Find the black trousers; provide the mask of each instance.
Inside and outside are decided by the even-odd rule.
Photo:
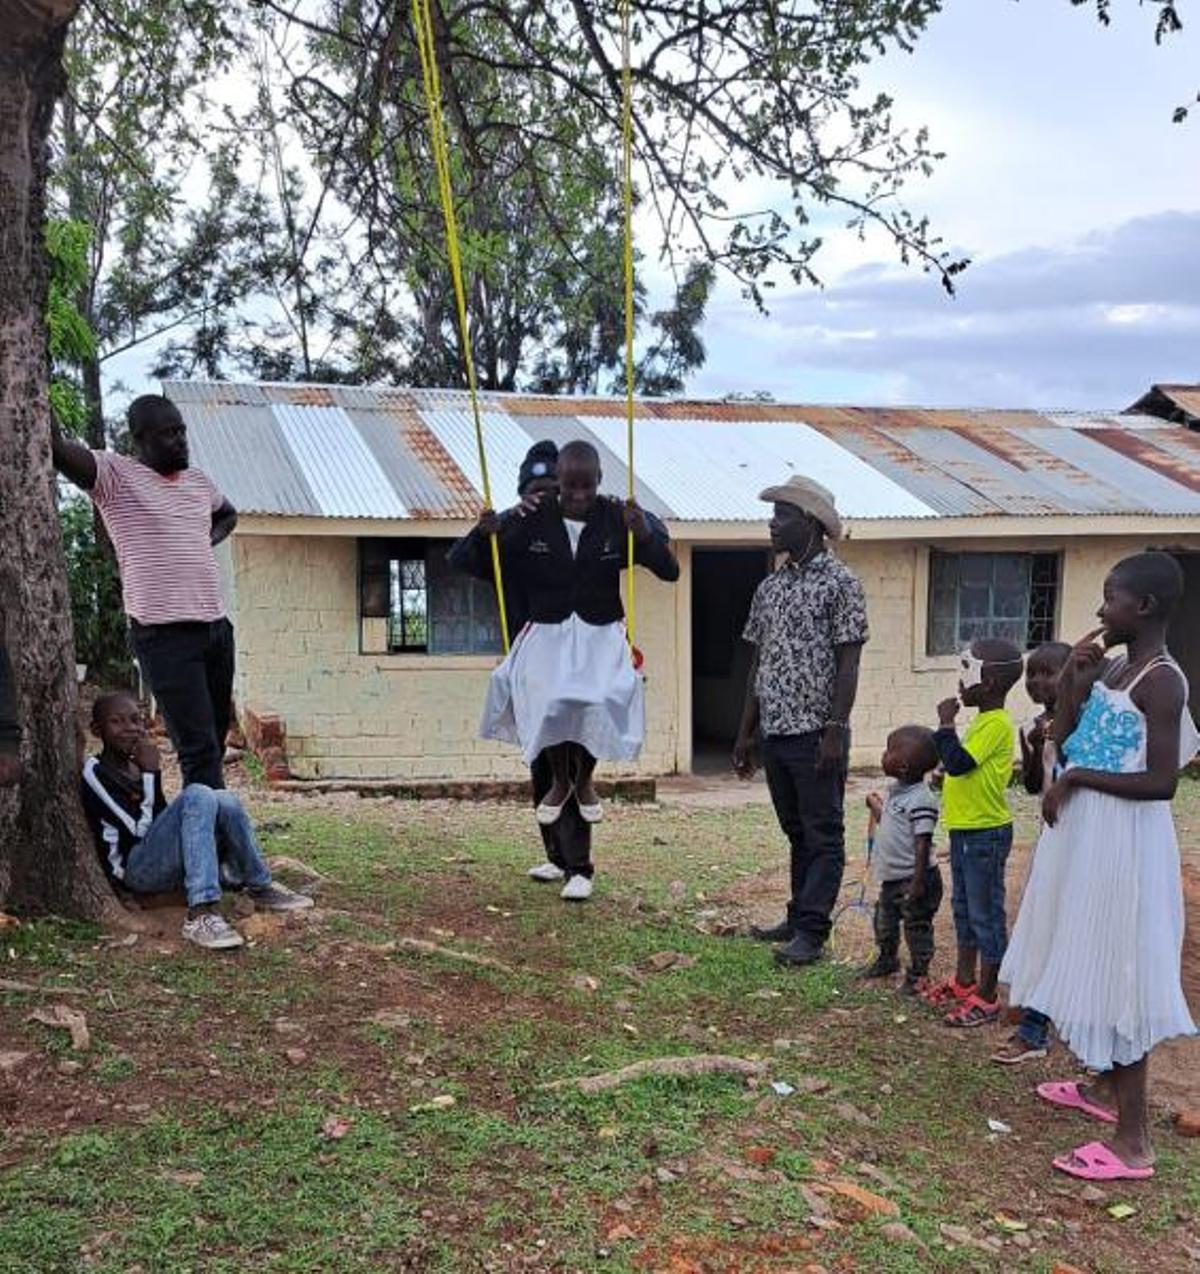
[[[933,922],[943,897],[943,881],[937,866],[927,868],[925,888],[920,898],[914,901],[909,896],[911,878],[888,881],[881,884],[874,914],[874,928],[879,954],[889,964],[897,959],[902,926],[909,957],[909,973],[915,977],[924,977],[928,972],[935,951]]]
[[[224,788],[223,761],[226,735],[230,724],[235,656],[234,633],[228,618],[210,622],[190,622],[155,625],[131,624],[132,646],[143,675],[160,709],[179,759],[184,784],[201,783],[215,789]]]
[[[569,875],[593,876],[594,870],[591,860],[591,825],[582,818],[576,798],[573,793],[555,824],[540,827],[547,859]],[[550,789],[553,781],[551,765],[544,751],[535,760],[531,768],[534,806],[538,804]]]
[[[821,732],[763,738],[763,755],[767,783],[779,824],[790,842],[791,890],[788,917],[795,931],[822,946],[829,937],[832,913],[838,898],[845,866],[844,821],[844,798],[847,775],[848,739],[841,764],[818,774],[816,766]]]

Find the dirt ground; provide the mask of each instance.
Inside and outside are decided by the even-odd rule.
[[[1182,966],[1184,989],[1195,1020],[1200,1021],[1200,828],[1193,824],[1188,805],[1177,812],[1183,863],[1184,896],[1187,917]],[[873,947],[868,909],[872,888],[866,877],[865,857],[851,829],[847,837],[849,861],[840,904],[843,909],[833,943],[839,958],[868,960]],[[1163,1045],[1152,1058],[1153,1100],[1172,1112],[1200,1109],[1200,1041],[1190,1040]],[[764,783],[740,784],[737,780],[718,777],[709,779],[672,779],[663,784],[660,797],[663,803],[704,808],[732,808],[769,801]],[[787,871],[782,865],[778,872],[748,880],[717,900],[727,911],[729,920],[740,925],[775,922],[779,917],[780,901],[787,893]],[[1007,872],[1010,926],[1014,923],[1033,848],[1032,837],[1018,835]],[[935,925],[938,949],[935,970],[948,972],[953,957],[954,934],[948,890]],[[867,792],[879,786],[878,777],[854,774],[847,789],[848,828],[852,829]]]

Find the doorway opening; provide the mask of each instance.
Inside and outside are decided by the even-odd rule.
[[[740,723],[752,647],[741,638],[754,592],[771,567],[769,549],[693,549],[692,560],[692,679],[693,773],[728,770],[731,749]]]

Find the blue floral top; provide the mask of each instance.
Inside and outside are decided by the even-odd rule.
[[[1083,707],[1074,731],[1061,746],[1068,766],[1112,773],[1140,773],[1146,770],[1146,718],[1132,699],[1132,690],[1151,669],[1166,664],[1183,675],[1174,662],[1165,659],[1152,661],[1126,688],[1116,689],[1104,681],[1096,681]],[[1185,699],[1180,728],[1180,768],[1186,765],[1197,752],[1198,734],[1186,702],[1187,687],[1185,678]],[[1125,671],[1124,660],[1111,665],[1104,676],[1116,679]]]

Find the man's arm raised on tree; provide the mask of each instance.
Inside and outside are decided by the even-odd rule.
[[[64,434],[57,422],[52,420],[52,459],[55,470],[73,484],[86,491],[91,491],[95,485],[97,477],[97,467],[95,457],[89,448]]]
[[[237,511],[227,498],[213,513],[210,538],[212,546],[218,545],[232,533],[236,526],[238,519]]]

